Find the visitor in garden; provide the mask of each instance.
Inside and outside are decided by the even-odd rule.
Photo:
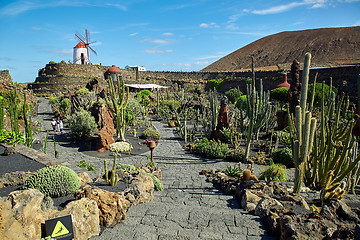
[[[57,127],[56,127],[58,132],[60,132],[60,120],[61,122],[60,117],[58,117],[56,121]]]
[[[63,127],[64,129],[63,122],[60,118],[59,122],[59,126],[61,134],[63,133]]]
[[[57,121],[56,123],[55,119],[52,119],[51,126],[52,124],[53,131],[56,131],[57,125]]]

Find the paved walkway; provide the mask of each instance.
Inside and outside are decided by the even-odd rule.
[[[92,237],[91,240],[132,239],[160,240],[167,239],[171,240],[176,239],[235,239],[239,240],[274,239],[267,235],[258,217],[249,214],[240,208],[236,199],[232,196],[224,194],[214,187],[212,183],[206,182],[206,178],[198,173],[203,169],[216,168],[225,169],[229,163],[204,159],[185,152],[179,143],[175,140],[172,131],[159,121],[152,124],[161,132],[161,142],[154,151],[154,161],[163,171],[163,182],[165,190],[161,192],[155,192],[155,198],[153,202],[132,206],[128,211],[127,218],[112,228],[106,228],[100,236]],[[68,163],[75,171],[80,171],[76,164],[83,159],[99,168],[103,167],[103,159],[94,158],[78,152],[74,146],[59,143],[57,149],[60,153],[60,158]],[[45,130],[51,130],[50,119],[51,110],[46,100],[41,100],[38,111],[39,115],[38,120]],[[121,159],[125,163],[147,162],[145,154]],[[53,150],[52,143],[49,142],[48,154]],[[43,132],[38,135],[40,139],[47,133]],[[45,122],[41,118],[45,118]]]

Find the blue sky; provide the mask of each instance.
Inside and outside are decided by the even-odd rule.
[[[127,65],[141,65],[152,71],[197,71],[226,55],[256,40],[268,35],[284,31],[302,30],[315,28],[360,26],[360,0],[254,0],[250,1],[230,0],[174,0],[166,1],[144,0],[96,0],[92,1],[80,0],[52,0],[40,1],[36,0],[16,1],[0,0],[0,70],[9,69],[14,82],[34,82],[39,69],[44,67],[50,61],[72,61],[73,48],[78,42],[73,38],[76,32],[83,33],[84,27],[90,31],[92,41],[97,41],[91,45],[99,55],[90,54],[90,62],[116,66],[123,68]]]

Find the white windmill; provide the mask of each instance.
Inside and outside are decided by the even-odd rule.
[[[96,42],[97,41],[91,42],[90,41],[90,32],[86,29],[84,29],[84,32],[85,38],[80,34],[77,32],[76,31],[75,38],[76,40],[80,42],[74,47],[73,56],[73,64],[90,64],[89,53],[89,49],[96,55],[97,55],[96,51],[89,45]]]

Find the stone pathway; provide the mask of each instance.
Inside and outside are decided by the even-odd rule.
[[[204,169],[216,168],[225,169],[229,163],[206,159],[187,153],[175,139],[174,133],[161,122],[153,122],[154,127],[161,132],[161,140],[154,152],[154,161],[163,171],[163,182],[165,190],[161,192],[155,192],[155,198],[153,202],[132,206],[128,211],[127,218],[112,228],[106,228],[100,236],[92,237],[91,240],[132,239],[160,240],[167,239],[171,240],[176,239],[235,239],[240,240],[265,239],[275,239],[267,235],[258,217],[249,214],[240,208],[237,200],[232,196],[224,194],[205,179],[199,172]],[[77,151],[76,147],[58,142],[57,150],[60,151],[60,158],[68,163],[71,168],[78,172],[82,170],[75,165],[83,159],[99,168],[103,167],[103,159],[91,157]],[[46,100],[42,99],[39,106],[37,119],[45,130],[51,130],[50,122],[51,110]],[[141,162],[145,164],[147,160],[145,154],[121,159],[122,162],[133,164]],[[48,142],[48,153],[53,151],[52,143]],[[37,135],[41,139],[47,134],[42,132]],[[45,122],[41,119],[45,117]]]

